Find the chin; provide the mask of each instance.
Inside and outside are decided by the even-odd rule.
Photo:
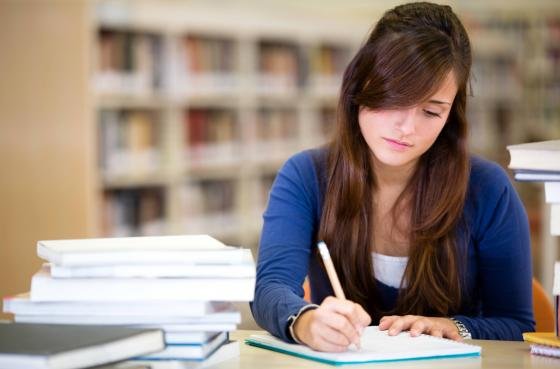
[[[375,154],[376,157],[380,164],[391,167],[395,167],[408,166],[412,162],[418,159],[410,155],[401,155],[393,153],[380,153],[380,155]]]

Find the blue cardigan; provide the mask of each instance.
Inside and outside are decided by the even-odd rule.
[[[496,164],[477,157],[470,157],[471,170],[464,214],[469,231],[468,256],[464,291],[467,298],[454,318],[464,323],[475,339],[522,340],[522,332],[535,331],[532,305],[532,278],[530,244],[528,222],[524,208],[503,169]],[[333,295],[327,276],[319,264],[318,258],[310,257],[321,216],[325,178],[326,166],[326,149],[316,149],[302,152],[289,159],[280,170],[271,189],[268,206],[263,216],[264,221],[259,250],[255,296],[250,308],[257,323],[272,334],[289,342],[294,342],[288,331],[288,318],[308,304],[303,298],[303,284],[305,276],[309,275],[313,303],[320,304],[326,296]],[[398,290],[375,280],[372,275],[372,283],[376,283],[382,301],[377,301],[385,308],[395,307]]]

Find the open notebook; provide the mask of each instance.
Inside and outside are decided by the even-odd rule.
[[[319,352],[302,345],[286,343],[269,334],[261,334],[251,335],[245,342],[250,345],[334,365],[367,363],[423,359],[480,356],[481,347],[426,335],[411,337],[407,331],[395,336],[389,336],[386,331],[379,331],[377,326],[365,328],[361,341],[362,348],[354,351],[350,350],[342,353],[333,353]]]

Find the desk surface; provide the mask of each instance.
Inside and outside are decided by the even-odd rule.
[[[343,368],[392,368],[396,369],[405,368],[412,368],[419,369],[426,368],[435,369],[440,368],[451,369],[455,368],[506,369],[531,368],[560,368],[560,359],[531,355],[529,351],[529,345],[523,342],[472,340],[470,343],[482,346],[482,356],[477,358],[442,359],[374,364],[347,365]],[[309,360],[302,359],[292,356],[250,346],[244,343],[244,339],[254,333],[262,333],[258,331],[236,331],[231,333],[230,338],[241,342],[240,349],[240,357],[225,361],[212,367],[212,369],[244,369],[307,368],[337,368],[337,367]]]

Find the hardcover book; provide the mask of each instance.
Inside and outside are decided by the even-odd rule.
[[[136,329],[121,327],[101,327],[68,325],[64,326],[56,325],[8,323],[0,325],[0,369],[24,368],[29,369],[68,369],[89,367],[123,360],[160,351],[165,348],[163,332],[159,330]]]

